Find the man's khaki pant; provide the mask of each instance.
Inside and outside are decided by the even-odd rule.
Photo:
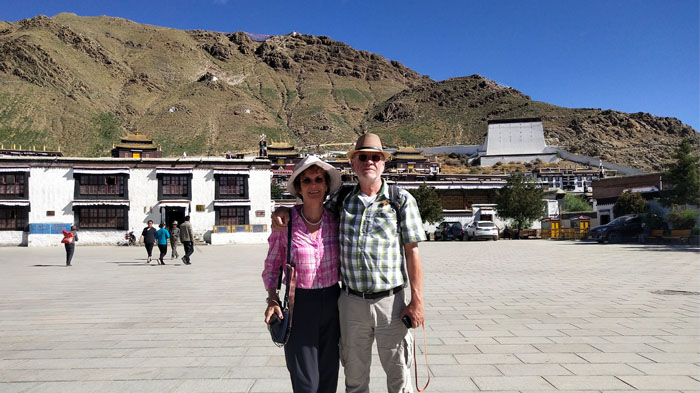
[[[344,366],[346,393],[369,393],[369,388],[372,345],[376,337],[379,358],[387,377],[387,393],[412,393],[409,370],[412,362],[412,336],[399,317],[406,305],[405,292],[375,300],[367,300],[342,291],[338,302],[340,317],[341,338],[340,343],[341,361]]]

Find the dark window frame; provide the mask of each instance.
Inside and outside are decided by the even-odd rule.
[[[25,206],[0,206],[0,231],[27,231],[29,220],[29,207]]]
[[[157,174],[158,184],[158,200],[187,200],[191,201],[192,197],[192,173],[180,174],[169,174],[163,173],[161,174]],[[175,195],[168,193],[169,194],[164,193],[164,186],[170,186],[173,179],[174,178],[186,179],[187,183],[185,187],[186,187],[186,193]],[[168,185],[163,183],[167,181]]]
[[[101,206],[78,206],[74,207],[75,222],[80,229],[99,229],[126,230],[130,227],[128,218],[129,206],[99,205]],[[108,225],[108,220],[115,220],[114,225]]]
[[[215,174],[215,199],[249,199],[249,175],[245,174]],[[224,185],[221,184],[223,179],[230,180],[242,180],[243,193],[222,193],[222,188],[226,187],[230,187],[234,188],[238,185],[232,185],[228,184]]]
[[[250,225],[250,206],[215,206],[215,225]],[[227,219],[230,217],[241,217],[236,215],[228,215],[222,216],[222,212],[230,213],[230,209],[241,209],[243,213],[242,217],[245,223],[232,223]]]
[[[128,184],[129,176],[128,174],[116,174],[84,173],[73,174],[75,183],[74,188],[74,199],[79,200],[97,200],[101,199],[118,200],[128,200],[129,198]],[[121,186],[121,193],[110,193],[106,192],[102,193],[97,192],[93,193],[83,193],[81,192],[91,188],[97,188],[103,186],[98,179],[102,177],[104,180],[105,192],[111,185],[107,183],[108,178],[114,178],[116,183],[114,185],[117,189]],[[120,180],[123,184],[119,185]]]
[[[15,172],[4,172],[0,173],[0,199],[21,199],[25,200],[28,199],[29,181],[30,173],[25,171],[19,171]],[[10,186],[21,188],[21,192],[9,193],[3,192]],[[19,176],[23,181],[19,183],[15,181]],[[13,177],[13,183],[9,184],[8,181],[10,177]]]

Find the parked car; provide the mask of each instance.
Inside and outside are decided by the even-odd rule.
[[[589,232],[589,238],[595,240],[599,243],[604,243],[605,241],[612,243],[628,240],[636,240],[643,231],[643,226],[641,216],[637,215],[626,215],[617,218],[610,222],[610,223],[592,228]]]
[[[478,239],[491,239],[495,241],[499,239],[499,231],[497,226],[491,221],[477,221],[467,226],[465,234],[467,240]]]
[[[462,240],[464,233],[462,226],[460,222],[450,222],[446,221],[439,224],[433,236],[434,240]]]

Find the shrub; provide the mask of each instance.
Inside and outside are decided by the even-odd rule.
[[[616,202],[613,207],[613,212],[616,218],[617,217],[628,214],[643,213],[646,207],[646,202],[642,196],[638,193],[625,192],[619,196]]]
[[[564,210],[567,212],[573,212],[590,211],[592,208],[586,199],[579,195],[570,194],[566,194],[564,198]]]
[[[692,229],[696,224],[698,213],[698,211],[693,209],[675,209],[670,212],[668,216],[668,220],[672,225],[674,229]]]

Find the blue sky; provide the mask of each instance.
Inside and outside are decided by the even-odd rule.
[[[700,131],[699,27],[700,13],[698,0],[558,0],[368,1],[362,0],[294,1],[184,0],[156,1],[0,0],[0,19],[12,22],[39,14],[51,16],[61,12],[72,12],[82,16],[106,15],[126,18],[137,22],[183,29],[204,29],[224,32],[243,31],[266,34],[285,34],[292,31],[325,36],[397,61],[436,80],[478,74],[515,88],[537,100],[566,107],[611,109],[627,112],[647,112],[657,116],[676,117]]]

